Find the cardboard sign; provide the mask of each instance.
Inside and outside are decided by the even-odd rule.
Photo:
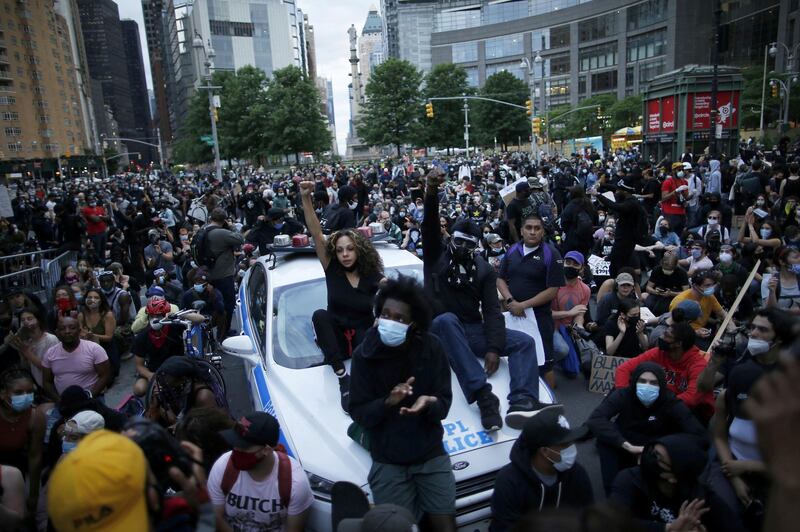
[[[610,276],[610,262],[608,262],[603,258],[599,256],[595,255],[590,255],[588,259],[588,263],[593,276],[606,277]]]
[[[592,360],[591,373],[589,383],[589,391],[597,393],[606,394],[615,389],[615,376],[616,368],[628,360],[628,358],[605,355],[595,355]]]
[[[518,183],[527,182],[527,177],[522,177],[500,190],[500,195],[502,199],[506,206],[516,197],[516,186]]]

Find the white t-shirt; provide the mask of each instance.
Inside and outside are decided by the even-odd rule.
[[[305,472],[299,462],[290,457],[292,469],[292,485],[288,510],[281,507],[278,482],[279,463],[277,454],[273,452],[274,458],[274,467],[268,477],[258,483],[245,471],[241,471],[227,496],[223,494],[221,486],[222,480],[231,452],[226,452],[213,465],[208,478],[207,487],[210,499],[214,506],[224,506],[225,521],[236,532],[261,532],[286,530],[287,519],[288,515],[299,515],[312,505],[314,498]]]

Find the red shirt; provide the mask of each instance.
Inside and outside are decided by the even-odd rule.
[[[666,200],[661,202],[661,210],[663,214],[678,215],[685,215],[686,213],[685,207],[677,202],[677,195],[682,195],[686,197],[688,193],[686,189],[682,192],[680,192]],[[661,188],[662,197],[672,192],[679,187],[683,185],[688,185],[687,180],[671,177],[664,181]]]
[[[556,296],[551,302],[551,309],[555,311],[567,311],[578,305],[586,305],[588,308],[591,292],[590,288],[581,280],[579,279],[573,286],[568,282],[563,286],[559,287]],[[574,318],[569,317],[556,320],[555,325],[557,329],[561,325],[570,326]]]
[[[91,235],[98,234],[105,232],[107,228],[106,222],[102,220],[98,222],[91,221],[90,216],[98,216],[102,217],[106,216],[106,212],[104,208],[100,206],[90,207],[86,206],[81,211],[86,220],[87,226],[87,234]]]

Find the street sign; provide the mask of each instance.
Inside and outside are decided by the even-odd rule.
[[[200,140],[204,142],[213,142],[213,137],[210,135],[202,135],[204,136],[200,136]]]

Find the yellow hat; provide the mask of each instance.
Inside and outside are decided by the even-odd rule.
[[[59,532],[72,531],[110,531],[121,532],[149,530],[146,498],[147,461],[138,444],[124,436],[107,430],[99,430],[85,437],[74,450],[62,458],[56,467],[49,482],[48,499],[48,513],[55,527]]]
[[[677,163],[673,163],[671,167],[672,170],[683,170],[684,167],[682,162],[675,162]]]

